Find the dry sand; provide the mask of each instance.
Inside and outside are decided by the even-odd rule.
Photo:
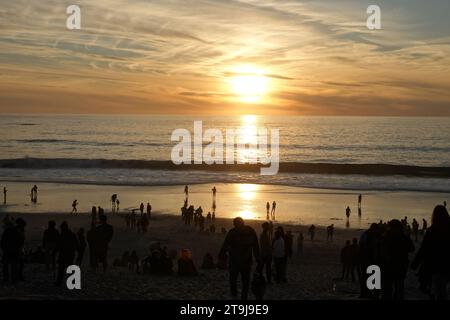
[[[228,280],[228,272],[221,270],[203,270],[199,268],[204,254],[209,252],[216,257],[225,236],[219,233],[222,226],[229,230],[232,226],[232,219],[216,219],[216,234],[200,233],[193,227],[184,226],[180,217],[156,213],[153,214],[147,235],[126,228],[123,217],[109,214],[109,222],[114,226],[115,234],[110,246],[109,261],[121,256],[125,250],[136,250],[139,256],[143,257],[148,254],[150,245],[155,242],[160,242],[170,250],[192,249],[194,262],[199,270],[200,276],[189,278],[183,278],[176,276],[154,276],[133,273],[126,268],[111,267],[106,274],[93,274],[88,267],[88,252],[86,252],[82,270],[82,289],[70,291],[64,288],[53,288],[53,276],[46,272],[43,265],[26,265],[25,270],[26,281],[13,286],[3,286],[0,292],[0,299],[181,299],[229,299]],[[305,236],[303,255],[296,254],[288,264],[288,283],[283,285],[273,284],[267,288],[266,299],[358,299],[358,284],[334,279],[340,277],[341,267],[339,260],[340,250],[345,240],[361,235],[361,230],[347,229],[336,229],[334,242],[325,242],[326,234],[324,228],[318,227],[315,242],[307,239],[307,226],[284,225],[285,229],[293,231],[295,236],[294,247],[295,253],[297,232],[302,231]],[[41,245],[42,234],[49,220],[56,220],[58,224],[66,219],[74,232],[81,227],[88,229],[90,219],[88,214],[71,215],[65,214],[12,214],[16,218],[20,216],[27,221],[26,236],[26,247],[34,249]],[[406,282],[406,297],[410,299],[426,299],[417,289],[417,279],[411,270]],[[247,221],[259,234],[261,221]]]

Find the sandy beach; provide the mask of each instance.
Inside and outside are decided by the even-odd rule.
[[[200,270],[203,255],[209,252],[216,258],[224,238],[219,232],[222,226],[228,230],[232,227],[232,219],[220,218],[216,220],[216,234],[200,233],[193,226],[189,227],[184,225],[179,217],[159,213],[157,209],[151,219],[148,234],[143,234],[126,228],[124,218],[118,215],[108,214],[110,223],[114,226],[115,234],[110,246],[109,261],[120,257],[125,250],[136,250],[141,259],[149,253],[149,246],[156,242],[178,252],[184,248],[192,249],[193,259],[199,271],[199,277],[183,278],[176,275],[170,276],[159,276],[136,274],[123,267],[111,267],[106,274],[95,274],[88,268],[88,252],[86,252],[82,268],[82,290],[70,291],[64,288],[54,288],[52,274],[45,272],[45,265],[29,264],[25,267],[25,282],[6,286],[0,291],[0,299],[157,299],[229,299],[228,280],[228,272],[223,270]],[[283,224],[286,230],[291,230],[297,238],[298,232],[303,232],[305,237],[303,254],[298,256],[296,242],[294,240],[294,257],[288,264],[288,284],[274,284],[268,287],[265,299],[358,299],[358,284],[339,280],[341,269],[339,261],[340,250],[345,240],[360,236],[361,231],[353,229],[336,229],[334,242],[327,242],[324,228],[319,227],[314,242],[307,239],[305,226]],[[35,249],[41,245],[42,235],[48,220],[53,219],[59,224],[65,220],[74,231],[81,227],[87,229],[90,222],[90,215],[16,213],[13,217],[22,217],[27,221],[26,234],[26,249]],[[417,288],[417,281],[414,273],[409,271],[406,283],[406,299],[427,299]],[[254,227],[259,235],[261,221],[247,220],[248,224]]]

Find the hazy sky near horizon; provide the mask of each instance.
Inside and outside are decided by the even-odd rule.
[[[254,114],[450,116],[450,1],[446,0],[315,0],[191,0],[91,0],[87,1],[29,0],[0,0],[0,112],[37,113],[147,113],[170,114],[225,114],[248,113]],[[263,71],[268,82],[266,95],[257,103],[245,103],[239,100],[229,84],[244,64]],[[366,28],[366,7],[374,3],[381,7],[382,29],[371,31]],[[81,8],[81,30],[66,30],[66,6],[77,3]]]

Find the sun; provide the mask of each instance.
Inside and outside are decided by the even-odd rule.
[[[242,102],[253,103],[258,102],[267,94],[268,88],[268,78],[264,74],[262,70],[254,67],[246,66],[240,66],[235,69],[234,73],[235,75],[231,80],[232,91],[237,95]]]

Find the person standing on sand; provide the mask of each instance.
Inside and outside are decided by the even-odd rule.
[[[4,205],[6,205],[7,191],[6,187],[3,188],[4,202],[3,200]]]
[[[227,234],[221,249],[219,256],[224,256],[228,251],[229,255],[230,290],[233,298],[237,298],[237,280],[240,273],[241,277],[242,283],[241,299],[244,300],[248,299],[248,294],[250,282],[250,275],[252,263],[252,257],[253,255],[259,266],[260,260],[260,255],[257,235],[253,228],[246,226],[244,220],[240,217],[238,217],[233,220],[234,227]]]
[[[308,231],[309,231],[310,236],[310,240],[313,241],[314,239],[315,234],[315,230],[316,228],[314,224],[312,224],[309,229]]]
[[[56,248],[58,243],[59,237],[59,233],[56,228],[56,224],[55,221],[48,221],[48,228],[44,232],[43,237],[43,241],[42,246],[44,250],[46,270],[49,271],[51,266],[52,271],[55,272],[56,268]]]
[[[189,192],[189,188],[188,185],[185,185],[184,191],[186,199],[188,199]]]
[[[412,224],[412,232],[414,236],[415,242],[419,241],[418,240],[419,226],[419,224],[415,218],[414,217]]]
[[[76,264],[81,268],[86,245],[85,230],[82,228],[81,227],[77,233],[78,247],[76,262]]]
[[[273,243],[273,257],[276,273],[276,282],[278,283],[287,282],[286,275],[286,266],[287,262],[286,249],[286,244],[283,235],[282,229],[277,228],[277,230],[275,233],[275,237]]]
[[[300,232],[297,239],[297,251],[298,255],[301,255],[303,252],[303,243],[304,237],[302,232]]]
[[[97,210],[96,206],[93,206],[91,210],[91,224],[94,224],[95,225],[97,221]]]
[[[214,199],[215,201],[216,195],[217,190],[215,186],[212,188],[213,199]]]
[[[71,214],[76,213],[77,213],[77,204],[78,204],[77,200],[74,200],[72,204],[72,209]]]
[[[116,209],[117,194],[113,194],[111,197],[111,203],[112,209],[112,213],[115,213]]]
[[[327,227],[327,241],[333,241],[334,229],[334,224],[331,224],[331,225]]]
[[[16,226],[14,226],[12,222],[8,222],[5,226],[5,229],[1,237],[0,246],[2,250],[3,278],[4,282],[12,281],[12,283],[16,283],[17,281],[21,280],[20,267],[21,256],[22,254],[24,242],[24,235],[21,231],[19,227],[19,220],[21,220],[25,223],[20,217],[16,222]]]
[[[144,212],[144,205],[145,204],[141,203],[139,208],[141,215],[142,216]]]
[[[450,217],[446,208],[442,205],[439,205],[434,208],[432,216],[432,223],[425,234],[422,242],[421,247],[417,253],[412,266],[414,270],[420,264],[426,267],[424,269],[425,276],[431,281],[431,289],[435,299],[440,300],[448,300],[447,287],[450,280]]]
[[[359,194],[358,199],[358,209],[361,209],[362,207],[362,194]]]
[[[422,221],[423,225],[422,223],[422,231],[423,235],[425,235],[427,228],[427,222],[423,217]]]
[[[276,202],[274,201],[273,200],[271,214],[272,220],[275,220],[275,214],[276,206]]]
[[[151,217],[152,206],[149,204],[151,203],[147,203],[146,211],[147,213],[148,219],[152,218]]]
[[[266,220],[270,220],[270,214],[269,216],[270,212],[270,204],[268,201],[266,204],[266,212],[267,210]]]
[[[32,202],[36,203],[37,202],[38,194],[38,189],[37,185],[34,185],[31,191]]]
[[[95,223],[91,223],[91,229],[88,231],[86,236],[89,249],[89,264],[92,270],[96,270],[98,266],[98,263],[96,253],[95,245],[96,241],[95,236]]]
[[[78,247],[78,243],[76,235],[70,230],[68,224],[64,221],[60,227],[60,236],[58,242],[56,251],[58,252],[58,273],[56,281],[54,286],[59,286],[62,284],[66,271],[67,267],[73,264]]]
[[[260,254],[261,258],[260,269],[260,273],[262,273],[265,266],[266,271],[266,275],[267,281],[270,285],[271,283],[272,254],[272,246],[269,232],[270,226],[268,222],[264,222],[262,225],[263,230],[260,236],[259,242],[260,244]]]
[[[95,243],[96,255],[99,263],[103,264],[103,271],[106,273],[108,264],[107,260],[107,256],[109,243],[112,239],[114,232],[112,226],[107,223],[107,215],[102,215],[100,219],[100,225],[95,228]]]
[[[116,201],[116,213],[119,213],[120,207],[120,202],[118,198]]]

